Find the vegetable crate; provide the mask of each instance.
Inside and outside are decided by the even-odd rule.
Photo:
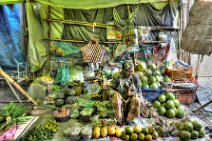
[[[175,93],[176,99],[178,99],[179,100],[181,104],[192,104],[196,97],[195,92],[195,90],[187,89],[170,89],[172,90],[168,90]]]
[[[142,93],[143,97],[149,101],[150,102],[151,102],[155,101],[158,97],[160,95],[164,92],[165,92],[165,89],[161,89],[151,88],[153,89],[149,88],[151,89],[142,89]]]
[[[192,68],[186,69],[176,69],[178,70],[168,69],[167,67],[166,71],[169,76],[172,80],[181,79],[188,78],[192,78]]]

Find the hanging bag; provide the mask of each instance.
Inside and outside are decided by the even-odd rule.
[[[81,51],[83,56],[83,60],[84,62],[88,62],[101,63],[103,59],[105,52],[106,51],[102,48],[100,46],[97,40],[98,39],[92,39],[88,44],[81,48]]]

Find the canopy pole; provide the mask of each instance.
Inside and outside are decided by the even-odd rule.
[[[2,75],[5,79],[5,80],[9,82],[18,90],[31,101],[37,106],[38,104],[38,102],[33,99],[21,86],[17,83],[8,75],[0,68],[0,75]]]

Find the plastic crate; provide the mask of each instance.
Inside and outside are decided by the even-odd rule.
[[[165,89],[142,89],[142,93],[143,97],[149,101],[150,102],[151,102],[155,101],[158,97],[160,95],[164,92],[165,92]]]
[[[171,89],[168,91],[174,92],[176,97],[176,99],[177,99],[179,100],[181,104],[187,104],[185,105],[190,104],[192,104],[196,97],[195,90],[187,89]]]
[[[192,78],[192,68],[186,69],[176,69],[178,70],[168,69],[167,67],[166,72],[172,80],[180,79],[187,78]]]

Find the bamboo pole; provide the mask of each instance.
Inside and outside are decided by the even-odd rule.
[[[44,21],[51,22],[57,22],[65,24],[79,25],[84,26],[88,26],[92,27],[94,23],[89,22],[85,22],[70,20],[59,19],[47,18],[49,19],[44,19]],[[160,26],[157,26],[153,27],[148,27],[150,31],[151,30],[162,30],[160,29],[169,30],[178,30],[181,28],[177,27],[170,27]],[[116,25],[110,24],[96,23],[95,27],[105,28],[109,27],[113,27]],[[140,26],[136,26],[134,27],[138,27]]]
[[[42,40],[46,40],[54,41],[63,42],[68,42],[81,43],[89,43],[89,41],[75,40],[59,39],[58,39],[57,39],[46,38]],[[118,42],[114,41],[115,42],[111,41],[105,42],[107,41],[103,42],[105,41],[99,41],[100,44],[120,44],[123,42],[119,41]]]
[[[15,88],[21,92],[21,94],[23,94],[25,96],[37,106],[38,105],[37,101],[36,101],[22,88],[20,88],[22,87],[18,84],[8,75],[0,68],[0,75],[1,75],[12,84]]]

